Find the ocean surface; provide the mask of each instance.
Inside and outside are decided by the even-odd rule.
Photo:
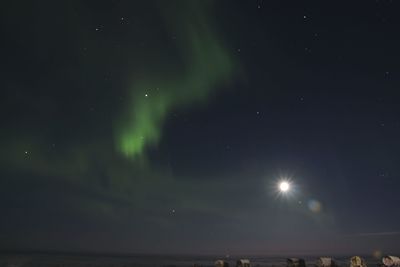
[[[92,267],[192,267],[195,265],[203,267],[213,267],[215,260],[222,259],[228,262],[230,267],[236,267],[236,259],[245,258],[250,259],[252,267],[286,267],[286,260],[290,255],[286,257],[247,256],[231,256],[227,257],[187,255],[183,256],[175,255],[145,255],[123,256],[104,256],[100,254],[96,255],[83,255],[61,254],[51,253],[47,254],[43,253],[20,253],[16,254],[4,253],[0,255],[0,267]],[[340,257],[332,257],[340,267],[349,266],[349,262],[350,256],[344,256]],[[309,256],[304,258],[308,267],[314,267],[319,256],[311,257]],[[369,257],[364,257],[368,266],[378,266],[382,261]]]

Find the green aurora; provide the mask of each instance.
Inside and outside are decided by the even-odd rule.
[[[82,117],[84,127],[75,127],[75,121],[70,124],[59,118],[56,106],[44,106],[45,114],[52,118],[51,114],[57,114],[57,121],[41,127],[35,125],[30,132],[9,130],[2,132],[2,149],[0,167],[8,173],[18,172],[22,177],[33,175],[38,182],[63,184],[68,187],[91,191],[94,197],[82,197],[76,207],[95,212],[106,212],[113,218],[119,210],[113,202],[123,203],[128,210],[150,209],[158,205],[157,196],[164,196],[163,204],[170,207],[206,210],[210,209],[208,203],[198,203],[198,188],[221,188],[223,183],[210,186],[210,182],[195,186],[181,181],[166,167],[155,167],[147,163],[145,155],[146,149],[159,143],[162,137],[162,129],[167,118],[174,110],[188,108],[194,105],[204,104],[216,90],[223,88],[231,79],[238,65],[215,31],[210,14],[212,7],[209,2],[202,1],[187,3],[180,1],[178,6],[171,7],[165,6],[161,11],[161,15],[166,25],[166,32],[176,37],[175,47],[167,47],[161,51],[154,51],[160,57],[146,62],[143,58],[128,58],[133,61],[138,73],[132,71],[133,81],[127,93],[129,101],[122,108],[122,113],[117,111],[108,118],[99,119],[104,126],[93,129],[91,124],[87,125],[88,117]],[[175,48],[177,59],[165,64],[165,54],[171,54]],[[32,112],[31,123],[40,123],[36,113]],[[66,137],[60,138],[57,133],[57,127],[62,128],[63,137],[68,128]],[[54,103],[62,103],[63,99],[53,98]],[[32,98],[29,104],[33,105],[38,99]],[[114,130],[114,136],[108,135],[108,130]],[[165,196],[165,190],[176,194]],[[217,197],[219,193],[218,189],[213,189]],[[146,53],[151,54],[150,48],[146,48]],[[109,111],[119,110],[113,106]],[[93,68],[91,60],[89,67]],[[150,197],[149,191],[154,192]],[[149,27],[153,34],[154,29]]]
[[[198,2],[198,5],[188,5],[183,3],[182,7],[179,12],[179,16],[174,12],[167,13],[165,20],[169,22],[171,32],[177,33],[178,50],[183,62],[178,75],[165,75],[172,66],[167,66],[162,75],[151,73],[146,73],[146,79],[134,82],[131,88],[129,105],[125,107],[125,112],[116,125],[116,142],[118,150],[131,159],[141,156],[147,147],[157,145],[161,138],[163,125],[168,114],[173,110],[185,107],[194,104],[204,102],[212,92],[230,79],[234,69],[234,62],[226,49],[210,25],[210,18],[205,15],[207,10],[203,3]]]

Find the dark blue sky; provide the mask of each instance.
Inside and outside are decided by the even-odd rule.
[[[400,51],[400,5],[394,1],[228,1],[200,1],[79,1],[8,3],[1,10],[1,122],[0,207],[3,218],[0,222],[0,248],[6,250],[32,250],[89,251],[119,253],[248,253],[252,254],[323,253],[397,253],[400,246],[399,207],[400,97]],[[126,157],[118,147],[120,121],[140,132],[141,119],[155,123],[151,131],[159,133],[153,142],[147,144],[148,132],[144,132],[145,144],[137,157]],[[160,82],[172,86],[159,102],[151,104],[131,96],[143,95],[137,84]],[[276,186],[281,179],[290,179],[293,189],[286,196],[279,195]],[[131,109],[132,122],[124,112]]]

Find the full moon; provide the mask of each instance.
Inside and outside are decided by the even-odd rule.
[[[290,184],[288,182],[284,181],[283,181],[279,183],[279,190],[282,192],[287,192],[290,188]]]

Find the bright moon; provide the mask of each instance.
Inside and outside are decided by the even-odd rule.
[[[284,181],[282,181],[281,183],[280,181],[279,188],[281,192],[287,192],[290,188],[290,184],[288,182]]]

